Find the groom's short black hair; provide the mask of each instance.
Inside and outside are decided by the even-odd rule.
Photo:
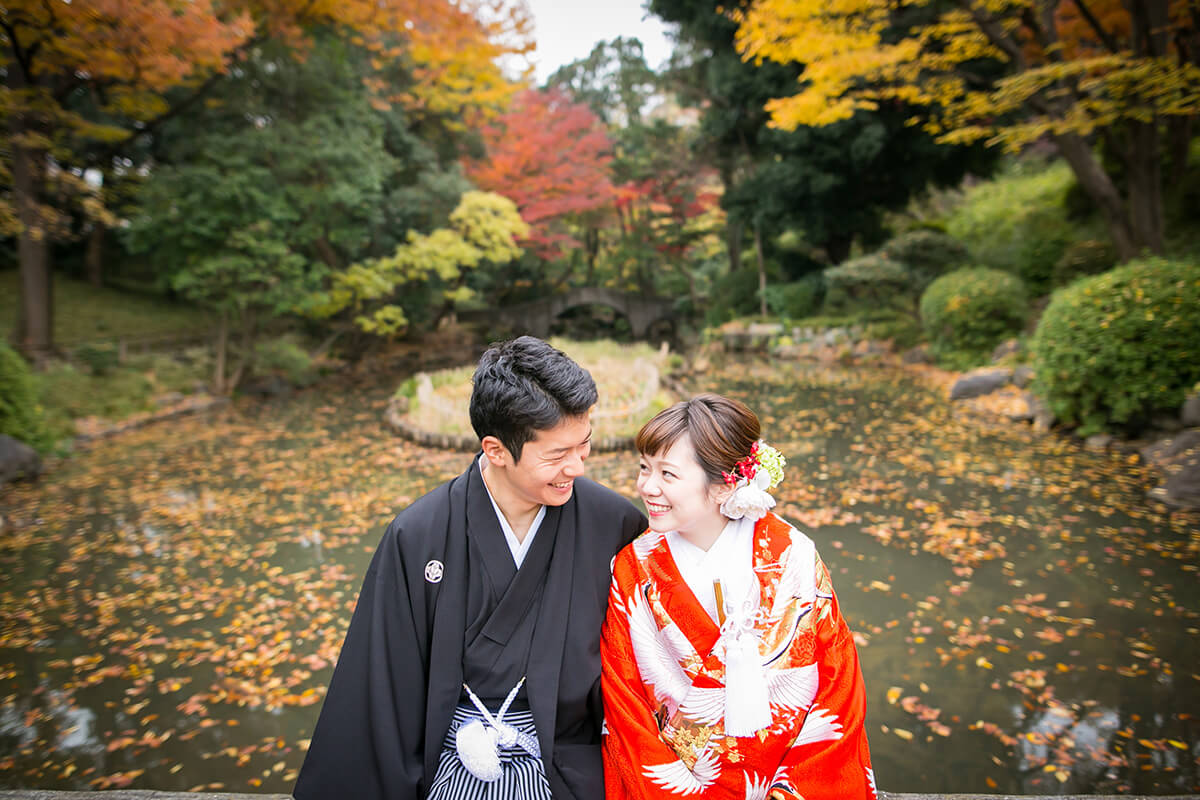
[[[565,354],[539,339],[531,336],[522,336],[493,346],[482,355],[472,379],[473,387],[469,406],[471,423],[478,437],[494,436],[509,450],[515,461],[519,461],[524,444],[533,439],[537,431],[552,429],[565,418],[585,416],[598,399],[596,384],[589,373]]]

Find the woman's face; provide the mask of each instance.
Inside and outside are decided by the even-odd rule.
[[[656,455],[641,454],[637,489],[647,509],[650,528],[657,532],[677,531],[703,548],[719,535],[727,520],[720,512],[720,503],[728,493],[727,487],[711,483],[696,458],[690,437],[684,434],[669,449]]]

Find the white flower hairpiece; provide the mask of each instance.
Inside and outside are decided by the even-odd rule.
[[[775,488],[784,478],[784,466],[787,462],[778,450],[759,439],[751,448],[750,455],[735,465],[732,472],[722,472],[726,485],[734,487],[732,494],[722,503],[720,510],[723,515],[731,519],[740,519],[744,517],[757,521],[776,505],[775,499],[769,494],[769,490]]]

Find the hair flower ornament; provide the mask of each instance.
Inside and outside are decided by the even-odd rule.
[[[727,486],[735,487],[733,492],[720,507],[721,514],[731,519],[748,518],[755,521],[762,518],[777,503],[768,491],[779,485],[784,478],[784,467],[787,462],[778,450],[760,440],[751,447],[750,455],[736,464],[731,472],[721,473]]]

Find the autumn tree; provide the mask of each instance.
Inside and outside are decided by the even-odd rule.
[[[667,78],[680,101],[699,110],[699,125],[694,148],[698,157],[715,165],[723,185],[721,204],[726,213],[726,249],[732,281],[742,270],[743,252],[749,247],[758,276],[760,313],[766,313],[765,289],[771,261],[792,279],[823,266],[814,253],[836,264],[846,258],[856,240],[870,245],[882,235],[882,215],[928,185],[958,180],[973,158],[963,148],[935,147],[930,136],[905,124],[905,117],[892,109],[859,113],[833,129],[771,130],[764,103],[793,87],[800,68],[792,64],[746,62],[735,49],[736,22],[721,11],[742,3],[684,0],[651,0],[649,10],[679,26],[679,42]],[[799,234],[805,246],[785,249],[775,245],[782,233]]]
[[[261,45],[213,92],[205,109],[191,109],[161,127],[148,156],[154,165],[120,238],[135,259],[150,261],[160,282],[218,311],[217,352],[220,363],[229,351],[231,384],[238,375],[238,360],[255,352],[254,337],[273,318],[295,315],[316,290],[352,266],[389,256],[413,233],[441,227],[470,186],[460,172],[453,135],[443,127],[394,107],[380,108],[360,79],[368,53],[336,36],[317,35],[302,60],[279,41]],[[422,298],[434,297],[429,305],[441,306],[433,280],[428,288],[407,281],[403,307],[420,322]],[[323,347],[328,347],[353,328],[344,318],[318,315],[327,322]],[[219,383],[227,373],[219,362],[216,373]],[[244,268],[244,284],[230,268]]]
[[[723,232],[727,221],[720,205],[723,188],[716,170],[693,151],[695,131],[658,119],[649,123],[633,124],[615,132],[618,153],[612,167],[616,188],[616,211],[619,237],[609,257],[618,271],[618,278],[624,280],[628,266],[642,292],[686,293],[694,305],[699,299],[698,271],[694,251],[696,245]]]
[[[946,143],[981,141],[1015,150],[1046,136],[1051,139],[1105,219],[1119,255],[1127,259],[1143,249],[1162,251],[1164,240],[1162,164],[1167,160],[1177,171],[1185,165],[1200,104],[1200,30],[1195,3],[1185,0],[957,0],[944,6],[920,0],[898,6],[878,0],[851,0],[833,5],[813,0],[760,0],[738,18],[737,46],[747,59],[803,65],[798,92],[778,95],[766,105],[775,126],[789,130],[802,125],[825,126],[893,100],[920,106],[925,128]],[[1006,70],[998,80],[989,80],[980,66],[999,62]],[[917,10],[927,19],[917,24],[904,24],[899,12]],[[1097,139],[1112,163],[1106,164],[1092,145]]]
[[[159,0],[99,0],[87,3],[46,3],[17,0],[0,10],[0,34],[6,83],[0,102],[10,138],[7,156],[8,197],[19,225],[18,256],[21,267],[21,304],[16,338],[21,349],[39,359],[51,348],[51,285],[47,257],[48,242],[54,227],[62,223],[57,209],[48,202],[47,182],[64,173],[60,165],[51,173],[46,165],[69,162],[69,142],[77,138],[122,139],[128,131],[115,125],[96,122],[74,109],[83,95],[94,92],[102,111],[134,120],[145,119],[163,110],[159,93],[194,76],[223,70],[229,53],[245,42],[253,32],[253,22],[246,13],[219,16],[209,0],[173,6]]]
[[[462,119],[504,102],[514,89],[496,62],[501,55],[529,51],[529,15],[519,0],[512,6],[420,0],[381,4],[366,0],[314,3],[303,0],[239,0],[215,5],[209,0],[92,0],[86,3],[45,3],[34,0],[16,0],[0,8],[0,49],[6,81],[0,92],[0,109],[10,137],[0,177],[7,184],[0,210],[0,224],[17,229],[22,292],[17,341],[28,354],[41,359],[51,348],[51,282],[46,250],[62,211],[54,201],[64,193],[47,183],[77,179],[85,165],[82,152],[113,160],[155,133],[161,124],[204,99],[229,68],[266,40],[281,40],[302,51],[315,30],[340,31],[371,52],[379,71],[399,60],[405,62],[410,79],[395,85],[373,74],[364,76],[379,107],[397,103],[415,113]]]
[[[305,305],[306,313],[315,319],[327,319],[346,312],[357,327],[371,334],[386,336],[401,332],[408,326],[408,318],[397,296],[400,289],[413,284],[423,284],[435,279],[440,288],[440,301],[452,303],[469,299],[471,292],[465,281],[466,273],[487,263],[502,264],[521,256],[521,249],[516,240],[529,236],[529,230],[512,201],[494,193],[472,191],[464,194],[458,206],[449,216],[448,225],[426,234],[410,231],[406,240],[388,256],[358,263],[332,275],[328,287],[310,297]]]
[[[560,259],[568,249],[582,246],[568,228],[568,222],[582,215],[607,207],[613,202],[613,190],[608,170],[611,159],[612,143],[601,120],[585,105],[574,102],[560,89],[526,90],[515,97],[509,110],[482,128],[486,156],[466,163],[467,176],[481,189],[501,194],[515,201],[522,218],[530,226],[529,245],[544,260]]]

